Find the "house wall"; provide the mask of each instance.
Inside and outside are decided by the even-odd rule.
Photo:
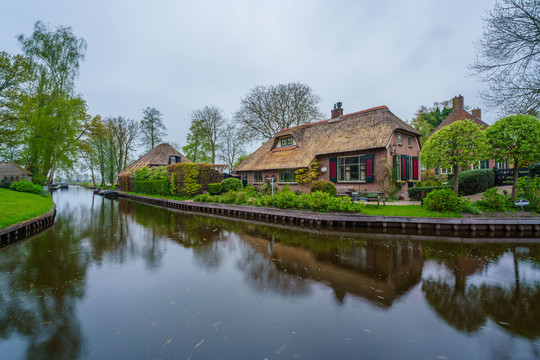
[[[10,162],[2,161],[0,164],[0,181],[5,181],[10,184],[16,181],[23,180],[31,180],[32,176],[27,172],[15,165]]]

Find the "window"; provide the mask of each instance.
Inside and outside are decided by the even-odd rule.
[[[397,134],[398,138],[398,144],[401,145],[402,143],[402,137],[400,133]]]
[[[295,170],[291,169],[286,169],[288,170],[279,170],[279,182],[282,183],[291,183],[295,182]]]
[[[253,182],[256,183],[262,183],[263,181],[263,172],[261,171],[254,171],[253,174]]]
[[[174,164],[179,163],[181,162],[181,158],[182,157],[178,156],[171,155],[169,158],[169,164]]]
[[[471,164],[471,169],[488,169],[489,167],[489,160],[484,160],[480,161],[476,162],[478,163]]]
[[[412,146],[412,140],[411,136],[408,136],[408,146]]]
[[[338,169],[338,181],[366,181],[366,167],[365,158],[361,156],[350,156],[348,157],[339,157],[337,165]]]
[[[442,167],[439,172],[442,176],[443,175],[453,174],[453,168],[451,168]]]
[[[294,141],[292,136],[288,136],[290,137],[284,137],[280,139],[280,146],[283,147],[289,146],[293,145]]]

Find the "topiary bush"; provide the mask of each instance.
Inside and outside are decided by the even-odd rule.
[[[15,191],[22,192],[31,193],[41,195],[43,192],[42,186],[36,184],[30,181],[23,180],[12,183],[9,187],[10,189]]]
[[[498,211],[504,211],[508,206],[510,198],[498,193],[497,188],[490,188],[483,193],[480,203],[482,206],[489,210]]]
[[[529,176],[530,178],[539,177],[540,175],[540,162],[535,162],[537,163],[532,163],[529,167]]]
[[[471,195],[479,193],[482,193],[486,190],[494,186],[495,182],[495,175],[493,169],[479,169],[475,170],[468,170],[460,172],[458,176],[458,190],[460,195]],[[448,183],[453,184],[454,175],[452,174],[448,176]]]
[[[420,201],[422,192],[426,195],[431,192],[436,190],[447,189],[445,188],[450,188],[452,187],[448,185],[434,186],[424,186],[422,187],[417,184],[415,187],[411,188],[408,189],[408,195],[410,200],[415,201]]]
[[[231,177],[231,178],[224,179],[221,183],[222,189],[223,192],[236,191],[242,189],[243,185],[242,186],[242,182],[240,179]]]
[[[221,193],[222,189],[222,187],[221,183],[209,183],[207,187],[208,193],[209,193],[213,195],[217,195]]]
[[[324,180],[316,180],[318,181],[313,181],[311,184],[310,192],[313,193],[318,191],[329,194],[329,195],[334,196],[336,195],[336,188],[334,184],[332,182]]]
[[[466,204],[466,201],[460,197],[451,189],[442,189],[440,190],[436,190],[429,193],[424,200],[424,204],[429,208],[427,209],[437,212],[462,212]]]

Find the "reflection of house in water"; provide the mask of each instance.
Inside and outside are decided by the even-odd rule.
[[[367,242],[365,247],[356,246],[346,250],[334,250],[316,255],[310,250],[265,240],[251,235],[241,234],[241,238],[274,262],[277,266],[290,274],[325,283],[333,289],[338,299],[341,303],[347,294],[355,295],[384,306],[389,306],[399,297],[419,282],[421,278],[423,260],[421,244],[406,241],[398,242]]]

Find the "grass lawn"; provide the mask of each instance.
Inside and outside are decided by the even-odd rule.
[[[53,205],[52,197],[45,197],[38,195],[27,193],[13,191],[8,189],[0,188],[0,229],[16,223],[42,215],[50,211]]]
[[[362,213],[366,215],[389,216],[397,216],[420,217],[456,217],[458,218],[462,216],[458,213],[448,213],[444,214],[430,211],[425,207],[420,206],[422,205],[385,205],[387,206],[380,205],[378,209],[376,205],[367,205],[362,209]]]

